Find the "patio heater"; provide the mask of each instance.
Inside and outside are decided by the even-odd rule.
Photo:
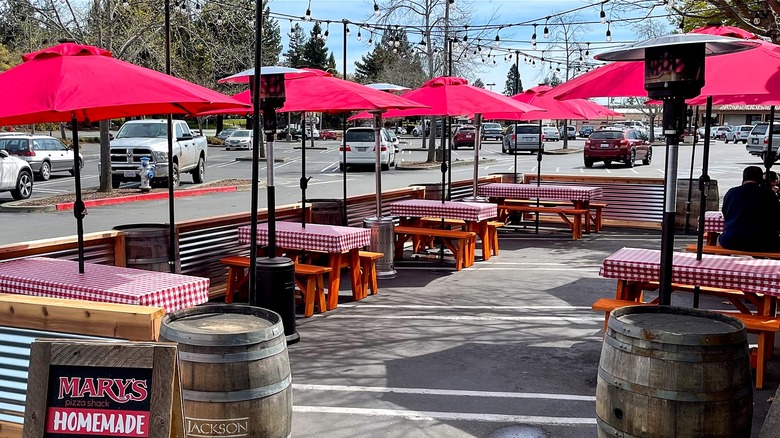
[[[661,37],[641,42],[612,51],[596,55],[596,59],[606,61],[635,61],[644,60],[645,70],[645,88],[649,98],[663,101],[663,134],[665,135],[667,152],[665,165],[664,208],[662,223],[662,239],[661,244],[659,304],[670,306],[672,277],[674,235],[679,144],[679,137],[684,131],[686,116],[686,105],[685,100],[699,95],[705,82],[704,73],[705,56],[717,55],[736,52],[753,48],[756,44],[731,38],[699,34],[681,34]]]
[[[382,213],[381,194],[381,176],[382,170],[381,157],[382,135],[381,131],[382,127],[382,121],[381,112],[378,111],[372,112],[374,120],[375,150],[376,200],[376,216],[364,219],[363,223],[365,228],[371,229],[371,239],[368,251],[384,253],[384,256],[376,262],[377,279],[391,279],[396,277],[397,273],[394,267],[394,221],[392,217],[383,217]]]
[[[277,125],[276,109],[283,107],[285,99],[284,74],[259,75],[250,77],[250,92],[255,110],[255,117],[253,143],[253,204],[257,203],[257,163],[259,152],[259,132],[258,109],[262,107],[263,119],[263,129],[266,135],[268,230],[268,256],[256,260],[254,272],[256,277],[254,287],[250,292],[250,304],[270,309],[280,314],[288,345],[299,341],[300,337],[296,329],[294,286],[294,263],[289,257],[276,257],[276,229],[274,167],[274,136]],[[253,234],[256,233],[256,205],[252,212]],[[254,234],[251,241],[256,241]],[[255,71],[260,71],[259,65]]]

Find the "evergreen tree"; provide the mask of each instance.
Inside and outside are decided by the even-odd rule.
[[[336,60],[333,52],[331,51],[327,61],[327,71],[330,73],[335,76],[340,76],[337,69],[336,64]]]
[[[505,84],[504,94],[508,96],[512,96],[519,93],[523,91],[522,83],[517,66],[516,64],[512,64],[508,72],[507,77]],[[517,79],[517,88],[515,85],[515,79]]]
[[[481,78],[478,78],[471,84],[475,87],[481,88],[485,89],[485,85]]]
[[[412,61],[416,59],[422,69],[422,64],[409,43],[406,32],[402,29],[389,29],[383,35],[380,42],[377,42],[373,49],[369,54],[362,56],[361,61],[355,62],[356,74],[356,78],[358,82],[365,83],[380,82],[378,78],[381,76],[383,71],[387,69],[394,69],[394,64],[403,59]]]
[[[309,37],[304,46],[303,53],[303,62],[305,66],[322,70],[327,70],[328,52],[326,47],[325,36],[319,23],[315,23]]]
[[[296,23],[292,29],[290,37],[289,48],[285,54],[283,55],[285,59],[284,64],[289,67],[294,68],[300,67],[304,65],[304,47],[307,41],[306,36],[302,27]]]

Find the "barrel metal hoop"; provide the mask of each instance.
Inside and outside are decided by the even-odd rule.
[[[132,258],[126,259],[126,263],[133,264],[145,264],[164,263],[168,263],[168,256],[160,256],[162,257],[150,258]]]
[[[615,335],[622,335],[622,333],[608,333],[604,340],[608,345],[619,351],[636,356],[645,357],[662,360],[671,360],[679,362],[696,363],[705,363],[722,362],[741,358],[744,350],[740,349],[731,349],[732,355],[726,356],[723,350],[712,351],[708,355],[706,349],[696,352],[680,352],[664,351],[659,349],[647,348],[631,343],[624,342],[615,338]],[[747,341],[743,340],[744,347],[747,348]],[[689,345],[683,345],[689,349],[695,346]],[[638,338],[628,337],[630,339],[635,340]],[[674,344],[665,344],[678,346]]]
[[[286,389],[291,384],[291,374],[284,379],[277,383],[258,388],[253,388],[245,390],[225,392],[213,392],[189,390],[183,390],[183,399],[189,401],[220,403],[224,403],[239,402],[264,398],[278,393]]]
[[[623,438],[638,438],[636,435],[630,434],[621,430],[617,429],[611,425],[604,421],[597,415],[597,424],[600,429],[606,432],[608,437]]]
[[[667,390],[649,387],[632,382],[616,377],[599,367],[598,372],[598,376],[605,384],[640,395],[678,402],[727,402],[746,397],[752,398],[752,385],[745,385],[739,388],[733,388],[728,390],[707,392],[700,393],[691,391],[683,391]]]
[[[264,359],[277,355],[286,350],[286,342],[280,342],[277,344],[268,348],[245,352],[220,354],[218,353],[199,353],[183,351],[179,348],[179,359],[184,361],[198,363],[231,363],[253,361]]]

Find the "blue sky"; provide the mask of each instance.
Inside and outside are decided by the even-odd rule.
[[[552,39],[543,39],[544,17],[561,12],[592,4],[581,0],[481,0],[468,3],[474,12],[471,16],[470,25],[498,24],[528,22],[538,22],[537,33],[537,51],[532,51],[529,41],[533,32],[533,27],[517,27],[504,29],[499,33],[502,40],[501,48],[522,49],[539,57]],[[340,71],[342,63],[343,27],[340,23],[343,18],[353,22],[373,22],[373,0],[311,0],[312,18],[339,22],[330,26],[327,46],[335,55]],[[607,44],[605,34],[608,26],[599,22],[599,2],[595,5],[567,17],[563,21],[596,22],[581,26],[582,30],[576,38],[581,42],[591,42],[590,55],[638,39],[632,27],[621,23],[611,23],[612,44]],[[496,56],[497,65],[493,66],[492,61],[480,66],[480,70],[469,81],[479,78],[486,84],[495,83],[494,91],[503,91],[510,64],[504,62],[503,53]],[[352,26],[347,45],[347,56],[348,74],[354,73],[354,63],[373,49],[366,44],[367,36],[365,31],[361,43],[356,40],[356,28]],[[272,12],[303,17],[310,0],[270,0],[269,5]],[[538,60],[536,68],[524,63],[521,55],[520,70],[524,88],[528,88],[540,82],[549,71],[540,69]],[[287,19],[279,19],[285,52],[288,46],[290,23]],[[611,10],[609,1],[604,7],[608,19],[616,19],[617,13]],[[313,23],[300,23],[308,35]],[[665,12],[659,8],[653,11],[655,16]],[[495,32],[485,37],[493,40]],[[413,42],[420,37],[409,37]],[[548,61],[550,52],[546,52]]]

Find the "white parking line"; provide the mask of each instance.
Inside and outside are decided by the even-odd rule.
[[[552,310],[591,310],[591,306],[507,306],[463,305],[402,305],[396,304],[388,305],[372,304],[347,303],[338,305],[339,307],[368,309],[372,308],[385,309],[383,308],[400,309],[433,310],[451,310],[455,309],[470,310],[543,310],[547,311]]]
[[[293,382],[293,389],[299,390],[322,391],[355,392],[382,393],[410,394],[423,395],[449,396],[491,398],[507,398],[553,400],[584,401],[592,402],[597,400],[595,396],[588,396],[568,394],[557,394],[535,393],[491,391],[457,390],[434,389],[424,388],[384,387],[355,386],[337,385],[297,384]]]
[[[564,322],[576,324],[589,323],[594,323],[603,324],[605,317],[598,315],[580,314],[568,316],[557,315],[553,316],[481,316],[459,315],[390,315],[387,314],[381,315],[372,314],[368,315],[342,314],[333,314],[331,315],[326,315],[325,318],[336,319],[370,319],[375,320],[379,319],[400,320],[429,320],[452,321],[502,321],[525,322]]]
[[[292,411],[300,413],[339,414],[352,415],[400,417],[413,421],[434,421],[438,420],[451,421],[468,421],[502,423],[511,423],[566,426],[587,425],[596,425],[596,418],[558,417],[528,416],[516,415],[460,413],[407,410],[375,409],[344,407],[306,406],[294,405]]]

